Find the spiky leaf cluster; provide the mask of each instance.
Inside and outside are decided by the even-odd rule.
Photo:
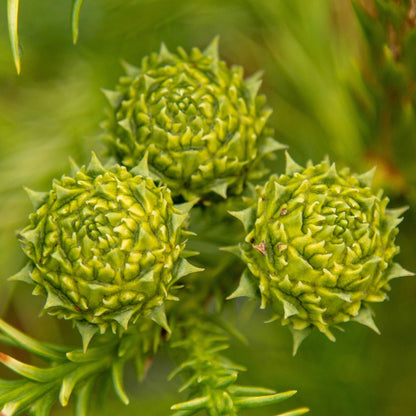
[[[189,400],[174,405],[170,408],[175,411],[174,416],[190,416],[196,414],[202,410],[206,411],[209,416],[236,416],[240,409],[255,408],[278,403],[294,395],[296,390],[279,393],[267,388],[243,386],[236,383],[239,372],[245,370],[245,368],[233,362],[220,353],[228,348],[228,337],[218,326],[204,316],[191,316],[177,327],[172,342],[172,348],[181,350],[182,362],[170,377],[180,374],[184,377],[185,381],[180,391],[189,391]],[[304,407],[276,416],[301,416],[310,410]]]
[[[105,400],[106,385],[112,382],[116,394],[124,404],[128,404],[129,400],[123,385],[124,366],[131,361],[135,364],[136,371],[139,379],[143,376],[146,361],[157,351],[162,330],[159,326],[148,320],[143,320],[134,327],[125,332],[120,338],[113,335],[105,335],[100,338],[97,343],[86,352],[81,349],[74,349],[38,341],[20,332],[0,319],[0,330],[2,341],[16,348],[22,349],[35,355],[48,364],[42,367],[24,363],[4,353],[0,353],[0,363],[7,367],[21,378],[14,380],[0,380],[0,413],[5,416],[14,416],[25,414],[36,416],[42,416],[49,415],[53,406],[58,402],[63,406],[67,406],[71,398],[74,398],[74,416],[89,416],[94,396],[101,396],[101,400]]]
[[[150,178],[134,176],[123,167],[116,165],[106,170],[94,155],[88,167],[75,168],[72,176],[64,176],[59,180],[54,180],[52,188],[47,194],[28,191],[37,209],[30,217],[30,224],[18,234],[23,249],[29,260],[27,265],[15,278],[36,284],[34,293],[48,296],[44,309],[50,314],[73,320],[86,338],[99,329],[103,332],[110,326],[114,332],[136,321],[138,317],[149,316],[168,329],[164,312],[164,300],[175,299],[172,293],[179,278],[197,269],[190,265],[182,256],[185,233],[182,226],[192,203],[174,207],[169,190],[163,186],[157,186]]]
[[[272,111],[265,106],[265,96],[257,94],[261,83],[258,74],[244,81],[242,67],[228,68],[225,62],[219,59],[217,39],[204,51],[194,48],[189,54],[180,48],[174,53],[169,52],[163,44],[160,51],[144,58],[140,68],[127,66],[127,76],[121,78],[116,92],[105,91],[113,107],[105,126],[110,134],[106,139],[112,155],[129,168],[134,168],[147,152],[150,172],[168,185],[174,196],[180,194],[187,199],[204,196],[214,192],[222,196],[241,193],[250,174],[258,174],[253,169],[263,154],[284,147],[270,137],[270,129],[265,125]]]
[[[410,274],[392,260],[399,250],[395,243],[402,210],[387,210],[388,199],[380,193],[376,194],[370,188],[372,172],[359,176],[351,174],[348,168],[337,171],[336,166],[325,161],[315,166],[310,162],[305,169],[298,165],[287,155],[286,175],[272,176],[264,186],[258,189],[258,197],[254,206],[234,214],[245,222],[247,229],[245,241],[241,246],[241,252],[250,272],[245,274],[235,296],[246,294],[256,288],[260,291],[263,306],[272,305],[283,325],[290,325],[298,342],[307,334],[310,328],[316,327],[330,339],[334,339],[330,327],[353,319],[376,330],[368,304],[385,300],[390,289],[389,281],[394,278]]]

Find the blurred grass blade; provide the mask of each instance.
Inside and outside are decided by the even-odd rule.
[[[18,37],[18,20],[19,0],[8,0],[7,3],[8,25],[10,41],[14,60],[16,68],[18,74],[20,74],[21,70],[20,54],[19,50]]]
[[[79,19],[80,11],[83,1],[84,0],[74,0],[72,1],[71,12],[71,23],[72,33],[73,43],[76,44],[78,39],[78,35],[79,31],[78,32]]]

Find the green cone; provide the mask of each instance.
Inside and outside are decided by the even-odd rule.
[[[169,330],[164,312],[164,300],[175,299],[172,293],[176,281],[184,275],[199,270],[182,258],[185,232],[182,225],[192,204],[173,205],[170,192],[165,186],[156,186],[152,180],[142,176],[134,176],[123,167],[116,165],[108,169],[104,168],[94,154],[89,165],[80,169],[75,166],[73,176],[65,176],[53,182],[52,190],[48,193],[28,192],[37,211],[30,215],[30,224],[19,233],[18,237],[25,253],[29,258],[29,264],[13,278],[36,284],[34,293],[48,296],[44,309],[50,314],[75,321],[85,341],[97,331],[105,332],[109,326],[115,333],[143,316],[148,316]]]
[[[188,200],[207,196],[213,192],[222,196],[241,193],[250,175],[257,175],[261,166],[260,159],[266,154],[284,147],[271,137],[271,130],[265,125],[272,111],[265,106],[265,96],[257,94],[261,83],[258,73],[245,81],[242,68],[237,66],[230,68],[218,57],[218,41],[216,38],[204,52],[194,47],[189,54],[179,47],[177,53],[170,53],[163,44],[160,52],[145,57],[140,68],[127,66],[127,76],[121,78],[116,91],[104,91],[112,106],[109,119],[103,124],[109,134],[105,139],[112,155],[129,168],[134,168],[147,152],[150,172],[153,176],[162,180],[172,191],[173,196],[181,195]]]
[[[370,188],[373,171],[360,176],[349,173],[348,169],[337,171],[335,164],[330,165],[325,161],[315,166],[309,163],[305,169],[299,166],[287,155],[286,174],[279,177],[273,175],[264,186],[258,189],[258,199],[254,206],[233,214],[244,222],[247,232],[245,242],[240,246],[242,257],[250,271],[245,273],[237,290],[231,297],[261,295],[262,306],[271,305],[276,313],[274,318],[280,319],[283,325],[289,325],[294,333],[295,344],[299,344],[312,328],[316,327],[330,339],[335,340],[329,328],[352,319],[378,331],[373,320],[369,303],[384,301],[390,288],[389,281],[394,278],[412,274],[393,261],[400,248],[394,244],[403,210],[387,210],[388,199],[380,193],[375,195]]]

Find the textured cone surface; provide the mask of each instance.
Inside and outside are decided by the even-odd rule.
[[[72,177],[66,176],[54,181],[52,189],[46,196],[44,202],[30,217],[30,224],[18,234],[23,249],[30,260],[29,264],[20,274],[26,272],[37,286],[34,293],[47,295],[45,307],[48,313],[83,324],[94,324],[103,332],[110,326],[114,332],[121,326],[125,328],[139,317],[158,312],[178,276],[178,271],[183,260],[180,256],[183,248],[182,235],[179,218],[185,217],[173,204],[169,190],[155,185],[151,179],[132,175],[123,167],[116,166],[105,170],[94,157],[87,168],[83,167]]]
[[[310,163],[305,170],[291,160],[285,175],[272,177],[258,192],[258,200],[252,211],[252,218],[245,241],[241,247],[243,257],[261,294],[263,306],[271,304],[284,325],[289,324],[293,330],[305,331],[313,325],[333,340],[329,327],[353,319],[376,329],[366,303],[383,301],[389,288],[389,282],[392,278],[410,274],[392,260],[399,249],[394,242],[398,229],[400,211],[386,210],[388,199],[375,195],[367,184],[369,177],[352,175],[347,168],[337,173],[335,165],[329,166],[327,161],[313,167]]]
[[[223,196],[241,193],[248,176],[254,169],[261,155],[283,147],[270,137],[270,128],[265,126],[272,110],[265,107],[265,97],[256,94],[261,82],[255,77],[244,81],[242,67],[229,67],[218,58],[217,45],[215,40],[204,53],[195,47],[189,54],[179,47],[177,54],[168,51],[162,46],[160,53],[145,57],[140,68],[127,68],[130,75],[121,78],[116,92],[107,92],[107,96],[114,106],[109,119],[104,125],[109,134],[106,140],[112,155],[116,156],[121,163],[130,168],[134,168],[147,152],[149,167],[152,173],[168,185],[174,196],[180,194],[189,200],[214,192]]]

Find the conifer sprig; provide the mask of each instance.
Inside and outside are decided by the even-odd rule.
[[[243,386],[236,383],[239,372],[246,371],[244,367],[234,363],[223,355],[222,351],[228,349],[228,337],[212,320],[204,316],[194,316],[179,324],[172,339],[171,347],[181,351],[182,363],[171,373],[170,378],[180,374],[184,377],[184,383],[179,391],[188,391],[189,395],[188,400],[174,405],[170,408],[175,411],[174,416],[190,416],[196,414],[200,411],[205,410],[209,416],[237,416],[240,409],[249,408],[256,408],[268,405],[276,404],[293,396],[297,392],[293,390],[280,393],[266,388],[260,387]],[[300,408],[277,416],[295,416],[307,413],[310,409]]]
[[[88,415],[90,404],[95,402],[92,397],[99,388],[100,383],[107,381],[112,381],[115,393],[124,404],[128,404],[129,400],[123,386],[123,374],[125,365],[129,362],[133,362],[139,379],[143,376],[147,359],[157,351],[161,338],[161,329],[155,324],[147,320],[119,337],[113,335],[100,337],[94,345],[87,350],[64,347],[38,341],[26,335],[1,320],[0,321],[1,341],[14,347],[23,349],[39,357],[47,363],[46,367],[31,365],[20,361],[4,353],[0,353],[0,362],[22,378],[15,380],[0,380],[0,406],[2,414],[8,416],[16,416],[25,412],[35,416],[47,416],[55,403],[59,401],[62,406],[67,406],[71,397],[75,398],[74,416],[81,416]]]
[[[19,234],[30,263],[11,279],[38,284],[34,293],[47,295],[45,310],[74,321],[84,339],[82,350],[37,341],[0,320],[0,342],[41,358],[46,366],[23,362],[0,352],[0,362],[21,377],[17,380],[0,380],[0,415],[23,415],[48,416],[56,401],[65,407],[73,396],[75,416],[87,415],[102,385],[110,383],[123,403],[130,402],[123,387],[123,368],[129,362],[134,362],[139,378],[143,377],[149,358],[155,355],[162,340],[166,340],[170,351],[177,352],[180,364],[170,377],[180,374],[185,379],[180,391],[188,391],[187,400],[171,406],[175,416],[188,416],[202,413],[212,416],[237,416],[241,410],[279,403],[295,394],[295,390],[278,393],[267,388],[237,385],[238,374],[245,369],[222,355],[229,348],[226,332],[236,335],[232,325],[221,322],[220,315],[203,312],[217,300],[218,313],[242,269],[242,265],[217,251],[220,245],[232,245],[225,250],[239,255],[248,267],[237,290],[229,298],[241,296],[260,297],[263,306],[270,305],[283,324],[292,325],[296,347],[314,326],[333,339],[328,327],[353,319],[376,330],[371,311],[364,302],[384,301],[391,279],[411,274],[392,261],[399,248],[393,245],[402,210],[385,210],[387,200],[368,192],[371,172],[349,180],[334,165],[317,168],[310,164],[304,169],[289,158],[285,175],[271,177],[257,196],[252,194],[253,182],[262,182],[267,167],[262,158],[284,147],[270,136],[273,130],[265,127],[271,110],[264,106],[264,97],[256,95],[261,85],[257,75],[244,80],[242,68],[228,66],[220,60],[216,40],[205,50],[169,52],[166,47],[144,59],[139,69],[129,65],[117,91],[105,91],[113,110],[111,146],[125,168],[113,167],[118,173],[111,176],[94,155],[88,167],[74,167],[76,178],[63,177],[49,194],[28,191],[37,212],[30,217],[31,224]],[[388,0],[375,0],[380,16],[389,16],[377,52],[386,61],[379,80],[401,79],[404,86],[414,85],[403,68],[415,56],[398,46],[407,33],[398,30],[396,19],[409,19],[406,28],[414,29],[415,16],[393,13]],[[18,26],[19,0],[8,0],[9,31],[16,67],[20,73]],[[199,262],[207,272],[182,279],[183,289],[176,297],[176,280],[201,270],[186,261],[194,249],[200,251]],[[160,196],[162,183],[174,192],[174,198],[152,204],[145,182]],[[74,44],[78,37],[78,19],[83,0],[72,0],[71,21]],[[310,411],[304,407],[275,416],[299,416]],[[236,229],[228,212],[242,221],[246,232]],[[146,298],[146,313],[139,315],[127,303],[141,309]],[[163,137],[166,143],[165,158],[157,147]],[[330,116],[328,120],[338,134],[341,125]],[[378,31],[372,15],[364,22]],[[121,186],[127,175],[134,189]],[[407,89],[397,91],[407,105]],[[166,206],[190,200],[174,207],[166,216]],[[161,256],[174,249],[179,252],[170,258]],[[126,291],[132,278],[136,292]],[[186,236],[197,236],[186,248]],[[277,65],[285,61],[274,52]],[[290,73],[300,72],[284,62]],[[387,93],[386,104],[396,103]],[[327,73],[320,82],[326,89]],[[102,332],[111,327],[115,335]],[[354,143],[347,133],[345,143]],[[101,330],[90,347],[89,342]],[[408,124],[414,123],[413,112]]]

